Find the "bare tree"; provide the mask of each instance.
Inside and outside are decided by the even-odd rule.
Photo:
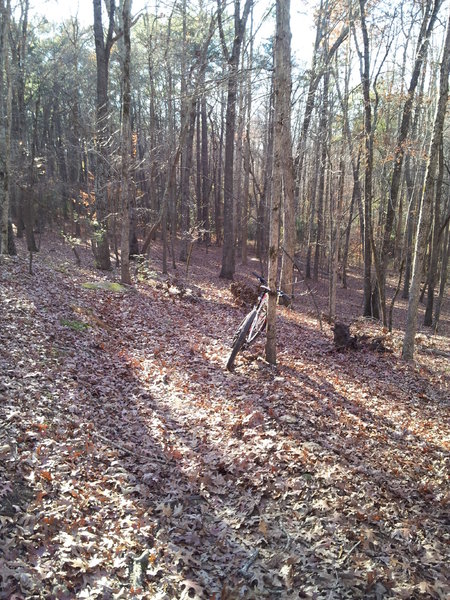
[[[122,222],[121,235],[121,281],[125,284],[131,284],[131,280],[129,264],[129,251],[130,247],[129,243],[130,233],[130,207],[131,185],[130,179],[132,147],[131,116],[130,60],[131,56],[131,41],[130,37],[131,25],[131,6],[132,0],[124,0],[122,10],[123,40],[122,89],[122,101],[121,154],[122,165],[121,166],[121,201]]]
[[[223,4],[218,0],[218,20],[223,52],[228,65],[228,81],[225,126],[225,152],[224,175],[224,211],[223,216],[224,232],[222,262],[220,277],[227,279],[233,279],[235,271],[235,206],[233,189],[235,133],[236,121],[236,105],[238,81],[238,71],[242,42],[247,20],[253,0],[246,0],[242,14],[240,14],[240,0],[234,0],[234,36],[231,51],[229,51],[226,41],[223,25]]]
[[[393,254],[393,242],[391,238],[398,201],[403,163],[406,145],[406,141],[410,128],[414,96],[418,84],[421,71],[427,52],[430,38],[443,0],[427,0],[420,29],[411,79],[402,112],[401,121],[397,142],[394,151],[394,164],[387,208],[383,239],[380,254],[380,281],[378,281],[384,326],[387,326],[386,313],[386,300],[385,295],[386,275],[389,256]]]
[[[283,93],[282,98],[283,102],[282,141],[282,148],[283,154],[282,158],[284,199],[283,208],[283,247],[285,251],[282,255],[281,262],[280,287],[289,295],[293,296],[294,263],[287,257],[295,255],[296,238],[295,215],[294,182],[294,164],[292,150],[291,125],[291,90],[292,86],[291,63],[291,42],[290,19],[290,1],[288,1],[280,16],[284,22],[280,25],[282,29],[282,37],[283,69]]]
[[[10,0],[5,3],[4,0],[0,0],[1,23],[0,38],[0,205],[1,207],[0,218],[1,229],[0,234],[0,253],[5,254],[14,253],[13,240],[9,233],[10,189],[11,161],[11,122],[12,100],[12,87],[9,54],[9,33],[11,9]]]
[[[114,35],[115,1],[107,2],[108,25],[105,37],[103,28],[102,11],[102,0],[93,0],[94,16],[94,32],[97,66],[96,128],[96,160],[95,183],[95,204],[97,216],[97,226],[92,242],[97,267],[103,270],[109,270],[111,267],[109,243],[107,233],[108,204],[107,187],[109,176],[109,115],[108,96],[109,64],[112,47],[118,38]]]
[[[272,198],[270,216],[270,230],[268,264],[268,284],[270,289],[269,296],[267,322],[267,334],[265,352],[266,360],[272,364],[276,364],[276,317],[279,244],[280,213],[282,204],[283,182],[283,161],[286,157],[286,152],[291,152],[289,128],[290,122],[290,27],[289,23],[290,15],[290,0],[276,0],[276,28],[275,51],[274,80],[274,150]]]
[[[435,192],[436,173],[438,168],[439,156],[439,148],[445,119],[449,88],[450,54],[450,16],[448,16],[446,36],[441,60],[440,75],[439,96],[436,110],[432,137],[429,150],[425,182],[419,216],[418,226],[416,235],[412,277],[409,296],[406,330],[403,342],[402,357],[406,360],[412,360],[414,355],[415,335],[417,328],[417,316],[420,292],[420,284],[422,273],[422,268],[428,233],[431,213]]]

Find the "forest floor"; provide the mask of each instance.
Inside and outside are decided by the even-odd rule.
[[[162,275],[159,244],[152,247],[150,266],[140,267],[140,281],[130,290],[110,283],[119,280],[117,271],[105,275],[95,269],[88,247],[78,248],[82,266],[77,266],[70,247],[51,235],[44,236],[30,275],[27,255],[20,243],[18,257],[1,259],[0,269],[0,598],[204,599],[363,598],[449,598],[449,449],[450,317],[447,297],[439,336],[424,330],[418,334],[415,364],[400,360],[405,301],[399,299],[394,332],[384,336],[379,324],[361,318],[362,282],[356,271],[350,273],[349,290],[338,289],[338,318],[352,324],[352,333],[369,336],[358,350],[335,351],[331,326],[320,329],[314,307],[301,281],[293,309],[280,308],[277,368],[263,361],[263,339],[237,358],[233,374],[224,369],[232,336],[246,310],[235,304],[228,282],[218,278],[221,250],[195,248],[188,277],[181,265],[168,285]],[[252,260],[247,267],[238,267],[237,278],[253,285],[251,271],[259,268]],[[313,285],[319,304],[325,311],[327,281]],[[377,352],[368,342],[381,334],[388,352]]]

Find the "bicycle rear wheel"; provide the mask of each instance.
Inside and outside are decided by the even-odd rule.
[[[233,367],[235,359],[238,353],[241,349],[246,341],[246,339],[256,315],[256,309],[253,309],[245,318],[238,329],[234,338],[231,351],[226,365],[226,369],[231,371]]]

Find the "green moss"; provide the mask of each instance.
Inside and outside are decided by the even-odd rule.
[[[82,287],[89,289],[97,289],[115,292],[120,293],[126,291],[126,287],[116,282],[101,281],[99,282],[87,282],[82,284]]]
[[[90,325],[80,321],[75,320],[71,320],[61,319],[60,321],[61,325],[68,327],[76,331],[86,331],[90,326]]]

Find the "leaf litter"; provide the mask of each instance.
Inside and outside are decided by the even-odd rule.
[[[292,310],[280,309],[278,366],[272,367],[263,362],[263,341],[238,357],[234,374],[224,370],[229,344],[244,309],[235,306],[228,285],[217,277],[219,254],[197,250],[189,279],[151,277],[136,284],[136,293],[117,294],[118,286],[93,269],[88,251],[83,252],[83,268],[70,262],[70,249],[49,237],[45,248],[35,258],[35,275],[28,275],[25,252],[0,264],[1,331],[0,378],[0,598],[209,598],[448,598],[448,552],[449,362],[447,337],[420,334],[421,348],[439,348],[440,354],[419,353],[414,366],[400,361],[400,328],[388,337],[392,353],[383,356],[368,350],[335,352],[331,330],[322,332],[301,296]],[[379,336],[379,325],[355,318],[355,331]],[[342,293],[341,314],[346,314],[346,291]]]

